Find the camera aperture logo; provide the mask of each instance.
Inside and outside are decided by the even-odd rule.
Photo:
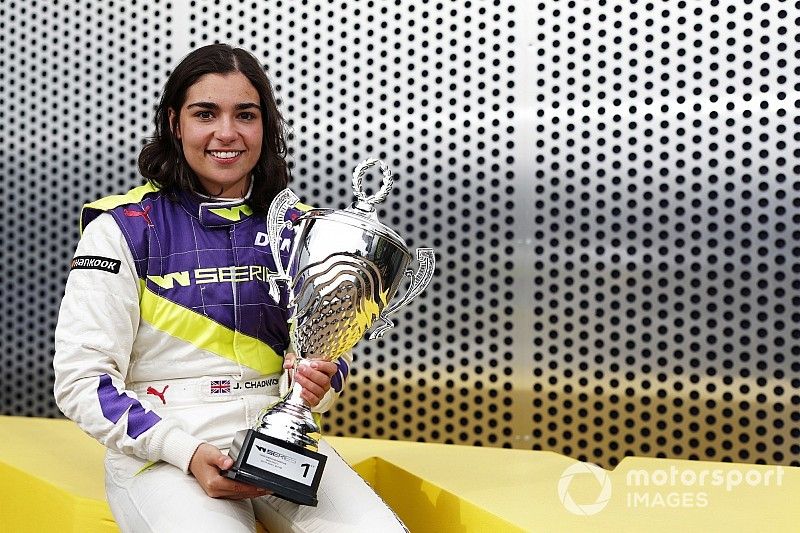
[[[611,481],[606,471],[599,467],[590,463],[578,462],[565,469],[560,478],[558,484],[558,492],[559,498],[566,510],[573,514],[587,516],[591,516],[603,510],[610,500],[612,492],[612,488]],[[600,490],[594,503],[576,503],[570,494],[569,489],[574,477],[580,475],[589,474],[593,475],[600,486]]]

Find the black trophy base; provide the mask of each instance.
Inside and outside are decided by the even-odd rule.
[[[272,491],[273,495],[301,505],[316,506],[318,502],[316,495],[326,460],[326,456],[250,429],[237,432],[228,454],[234,461],[233,467],[222,473],[228,478],[258,486]]]

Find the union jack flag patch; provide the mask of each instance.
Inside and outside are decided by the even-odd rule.
[[[212,380],[210,384],[210,390],[211,394],[225,394],[230,393],[230,380]]]

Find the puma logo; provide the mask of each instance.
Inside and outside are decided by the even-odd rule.
[[[149,227],[153,225],[151,220],[149,217],[149,213],[153,205],[149,205],[145,206],[143,211],[137,211],[132,209],[124,208],[123,211],[124,215],[128,217],[142,217]]]
[[[166,403],[164,395],[169,385],[166,385],[162,391],[160,392],[157,390],[150,386],[147,388],[146,393],[149,394],[156,396],[161,399],[162,403],[162,404],[166,405]]]

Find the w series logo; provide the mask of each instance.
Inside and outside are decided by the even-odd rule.
[[[197,269],[166,273],[162,276],[158,275],[148,275],[147,279],[164,289],[172,289],[176,282],[179,286],[186,287],[195,284],[218,283],[239,283],[257,280],[267,282],[277,274],[264,265],[246,265],[242,266],[228,266]]]
[[[148,275],[146,279],[163,289],[173,289],[176,284],[182,287],[212,283],[240,283],[254,281],[266,282],[270,285],[269,294],[275,302],[280,302],[280,294],[276,280],[280,279],[277,273],[273,272],[267,267],[263,265],[245,265],[241,266],[230,266],[203,268],[167,273],[163,275]]]

